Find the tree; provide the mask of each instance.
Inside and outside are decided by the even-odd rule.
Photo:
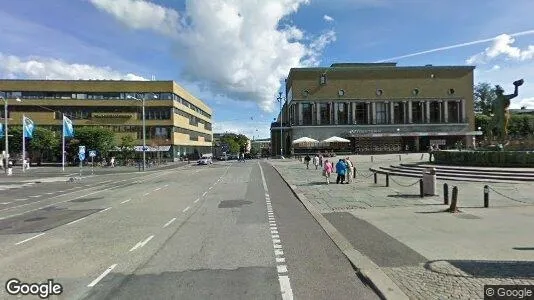
[[[93,126],[86,126],[82,127],[75,127],[74,138],[68,141],[68,150],[66,149],[70,157],[77,157],[78,150],[78,146],[82,145],[86,147],[86,150],[96,150],[98,154],[102,157],[106,157],[109,151],[115,147],[114,134],[111,130],[104,128]]]
[[[22,128],[19,126],[10,126],[8,129],[9,141],[8,139],[9,145],[9,152],[11,157],[13,158],[18,155],[16,154],[21,154],[22,152]],[[5,135],[0,140],[2,145],[3,147],[5,143]],[[5,151],[4,147],[1,148]]]
[[[43,159],[47,160],[51,160],[53,157],[61,155],[61,134],[57,132],[44,128],[40,127],[36,127],[34,131],[33,136],[29,141],[29,148],[32,152],[30,158],[34,161],[41,163]]]
[[[475,111],[480,112],[485,115],[490,115],[492,111],[492,106],[496,98],[495,88],[490,85],[492,84],[485,82],[481,82],[474,86],[474,105]]]
[[[135,150],[134,148],[135,144],[135,139],[130,135],[126,135],[121,137],[121,140],[119,146],[121,150],[121,155],[124,160],[126,160],[130,159],[134,156]]]

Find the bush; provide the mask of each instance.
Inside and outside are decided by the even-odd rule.
[[[434,153],[435,163],[439,164],[450,165],[475,166],[492,167],[534,167],[534,153],[531,151],[437,151]]]

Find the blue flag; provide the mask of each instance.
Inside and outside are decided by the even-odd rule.
[[[64,116],[63,117],[63,133],[64,137],[73,137],[74,135],[74,130],[72,122],[70,119]]]
[[[0,138],[3,138],[4,134],[4,125],[0,123]]]
[[[25,116],[23,116],[23,133],[25,138],[31,138],[33,137],[34,127],[35,129],[34,123],[31,119]]]

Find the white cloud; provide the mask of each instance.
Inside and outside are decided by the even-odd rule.
[[[505,34],[501,34],[494,39],[491,46],[486,48],[483,52],[476,54],[472,56],[468,59],[466,61],[467,64],[482,64],[492,60],[499,57],[505,57],[503,58],[519,61],[524,61],[529,60],[534,58],[534,45],[530,45],[525,49],[521,49],[512,45],[515,41],[515,39],[509,35]]]
[[[137,29],[150,29],[175,38],[176,44],[176,57],[185,64],[184,74],[188,80],[202,83],[214,93],[220,93],[236,99],[256,102],[261,109],[270,112],[274,111],[276,93],[279,89],[281,80],[287,76],[290,68],[302,66],[318,65],[320,54],[327,45],[335,40],[335,34],[332,30],[313,38],[294,26],[280,26],[285,18],[298,10],[301,5],[308,4],[310,0],[213,0],[207,1],[185,0],[185,11],[180,14],[174,10],[141,0],[89,0],[95,5],[131,27]]]
[[[335,21],[333,20],[335,19],[330,16],[325,14],[323,17],[324,20],[328,22],[330,22]]]
[[[222,121],[213,123],[213,132],[218,133],[222,133],[227,132],[232,133],[243,134],[251,139],[254,137],[255,139],[262,138],[270,138],[270,122],[268,121],[239,120],[235,120],[233,121]]]
[[[5,55],[0,52],[0,76],[12,79],[21,77],[35,79],[82,79],[97,79],[102,80],[106,79],[117,80],[146,80],[145,78],[131,73],[124,74],[107,67],[94,66],[85,64],[70,64],[61,60],[50,58],[30,57],[25,59],[11,55]]]
[[[491,70],[498,70],[502,68],[498,65],[494,65]]]

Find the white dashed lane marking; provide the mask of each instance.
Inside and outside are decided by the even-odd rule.
[[[166,223],[163,227],[164,228],[165,228],[171,224],[176,220],[176,218],[172,218],[171,220]]]
[[[120,203],[123,204],[128,202],[132,199],[128,199],[123,201]]]
[[[153,237],[154,239],[154,235],[152,235],[146,239],[145,240],[138,243],[133,247],[129,250],[130,252],[142,247],[148,243]]]
[[[285,263],[285,259],[283,249],[276,222],[265,178],[261,165],[258,163],[260,169],[265,196],[268,220],[274,250],[276,265],[277,263],[277,270],[280,287],[283,300],[289,300],[293,299],[293,294],[288,274],[288,269]]]
[[[194,202],[195,203],[197,203],[200,199],[201,198],[197,198]]]
[[[183,211],[184,213],[188,211],[190,208],[190,206],[186,207]]]
[[[34,239],[41,236],[45,234],[46,233],[42,233],[40,234],[39,234],[30,238],[26,239],[15,244],[15,245],[19,245]]]
[[[112,265],[99,276],[93,281],[88,285],[88,287],[92,287],[94,286],[108,274],[117,266],[117,264],[113,264],[115,265]]]

